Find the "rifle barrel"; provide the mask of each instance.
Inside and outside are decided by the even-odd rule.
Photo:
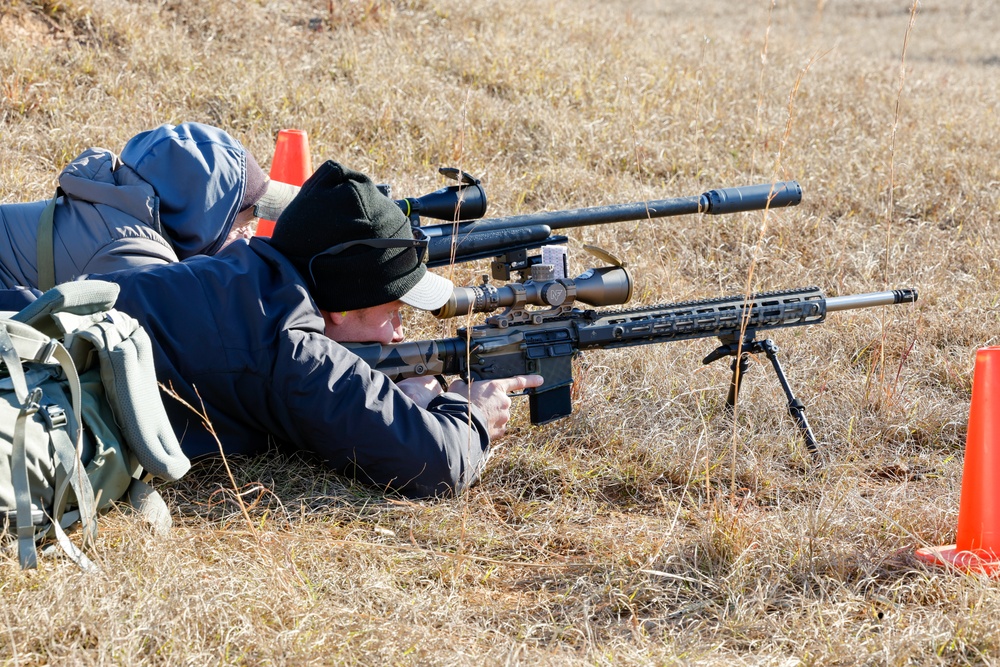
[[[716,189],[697,196],[593,207],[569,210],[544,212],[454,224],[421,226],[425,234],[430,237],[538,225],[545,225],[554,230],[609,223],[702,213],[714,215],[791,206],[801,203],[802,191],[800,185],[795,181],[782,182]]]
[[[910,288],[836,297],[827,297],[826,302],[826,312],[832,312],[851,309],[882,306],[916,302],[918,297],[917,290]]]

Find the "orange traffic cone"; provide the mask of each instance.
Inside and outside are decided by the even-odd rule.
[[[963,571],[990,574],[1000,574],[1000,347],[987,347],[977,350],[965,454],[956,541],[955,545],[920,549],[915,553],[918,558],[932,564],[950,564]]]
[[[280,131],[277,138],[274,156],[269,174],[269,179],[296,186],[301,186],[312,173],[311,159],[309,150],[307,133],[303,130],[293,129],[285,129]],[[273,233],[275,222],[271,220],[259,219],[255,235],[259,236],[270,237]]]

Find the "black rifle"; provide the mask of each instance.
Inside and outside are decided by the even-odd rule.
[[[457,288],[455,297],[439,316],[495,310],[506,305],[504,313],[487,318],[485,324],[459,329],[457,337],[387,345],[350,343],[348,347],[373,367],[395,380],[430,375],[456,375],[478,381],[536,373],[544,377],[543,386],[527,390],[531,423],[542,424],[571,414],[572,359],[582,350],[617,348],[717,336],[721,344],[704,359],[705,364],[727,357],[734,357],[727,406],[735,407],[742,377],[748,368],[748,354],[764,353],[773,366],[787,400],[787,406],[811,453],[816,454],[816,439],[806,419],[804,406],[791,390],[777,356],[778,348],[771,339],[757,340],[758,331],[822,323],[828,312],[915,302],[918,293],[910,288],[848,296],[825,297],[817,287],[760,293],[747,297],[720,298],[622,310],[578,310],[568,306],[579,294],[577,281],[563,279],[510,285]],[[581,276],[587,299],[604,303],[625,303],[632,284],[623,267],[608,267]],[[549,305],[549,310],[526,310],[527,304]]]
[[[396,200],[397,205],[410,219],[416,236],[428,237],[428,266],[433,267],[494,257],[490,273],[495,280],[511,280],[512,272],[520,272],[521,282],[528,280],[531,267],[542,260],[537,256],[529,256],[529,251],[548,245],[567,243],[567,237],[552,234],[554,230],[626,221],[632,221],[699,213],[717,215],[798,205],[801,201],[802,191],[798,183],[793,181],[718,189],[696,196],[478,220],[485,214],[487,206],[486,194],[479,179],[453,168],[442,168],[438,172],[459,182],[421,197]],[[449,221],[441,224],[421,224],[422,217]],[[381,185],[382,192],[391,197],[389,186]]]

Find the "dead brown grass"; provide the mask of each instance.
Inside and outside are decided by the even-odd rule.
[[[806,197],[797,208],[719,218],[684,217],[577,230],[570,234],[574,271],[585,267],[582,243],[602,245],[637,269],[637,304],[736,294],[750,281],[755,291],[816,284],[837,295],[910,285],[922,293],[917,306],[832,315],[825,326],[776,333],[791,381],[804,401],[828,462],[814,469],[783,410],[782,395],[763,359],[750,367],[735,420],[723,410],[728,371],[699,365],[711,341],[587,355],[579,362],[574,416],[550,426],[530,427],[522,410],[478,487],[460,499],[415,504],[381,496],[302,461],[277,457],[231,462],[236,484],[209,462],[164,491],[179,523],[167,539],[156,540],[128,515],[105,516],[94,556],[104,571],[91,577],[56,559],[23,573],[8,554],[0,562],[0,660],[7,664],[816,664],[998,664],[1000,601],[995,583],[923,567],[911,555],[916,546],[953,541],[975,349],[997,342],[998,95],[995,20],[988,3],[923,4],[911,28],[909,2],[701,2],[627,2],[382,0],[213,2],[94,0],[12,0],[0,6],[0,202],[49,197],[62,164],[90,145],[119,149],[129,136],[162,122],[203,121],[229,128],[267,165],[279,128],[307,129],[314,159],[336,158],[392,184],[400,195],[419,195],[442,186],[434,168],[451,164],[484,177],[494,215],[691,195],[715,187],[781,179],[799,179]],[[416,318],[410,334],[437,335],[441,325]],[[484,268],[462,266],[456,278],[472,282]]]

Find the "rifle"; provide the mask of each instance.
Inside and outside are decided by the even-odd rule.
[[[715,189],[696,196],[486,219],[481,219],[487,208],[486,194],[479,178],[453,168],[441,168],[438,173],[459,182],[421,197],[395,200],[397,205],[410,219],[416,237],[428,238],[427,266],[435,267],[493,257],[491,272],[493,279],[509,281],[514,271],[519,273],[521,282],[528,281],[532,267],[542,262],[540,255],[529,256],[529,252],[546,246],[566,244],[567,237],[553,234],[553,230],[626,221],[642,220],[698,213],[716,215],[792,206],[801,203],[802,189],[795,181]],[[421,217],[449,221],[437,224],[422,224]],[[380,185],[381,192],[391,197],[391,186]]]
[[[759,293],[746,298],[742,296],[693,301],[624,310],[580,310],[569,306],[580,290],[576,280],[529,280],[533,284],[457,288],[452,301],[436,314],[441,317],[472,312],[487,312],[506,306],[504,312],[487,318],[485,324],[459,329],[456,337],[394,344],[350,344],[346,345],[373,368],[395,380],[430,375],[458,375],[467,380],[487,380],[534,373],[544,377],[544,385],[527,391],[531,424],[543,424],[571,414],[572,360],[583,350],[611,349],[716,336],[721,344],[703,359],[704,364],[733,356],[727,406],[734,409],[750,354],[764,353],[773,367],[786,398],[788,410],[812,455],[818,453],[815,436],[806,418],[804,405],[791,390],[778,358],[778,347],[771,339],[757,340],[760,331],[822,323],[829,312],[915,302],[918,293],[912,288],[826,298],[817,287]],[[580,282],[590,303],[625,303],[631,293],[631,280],[624,266],[605,267],[601,274],[586,272]],[[527,310],[527,304],[549,305],[549,310]]]

